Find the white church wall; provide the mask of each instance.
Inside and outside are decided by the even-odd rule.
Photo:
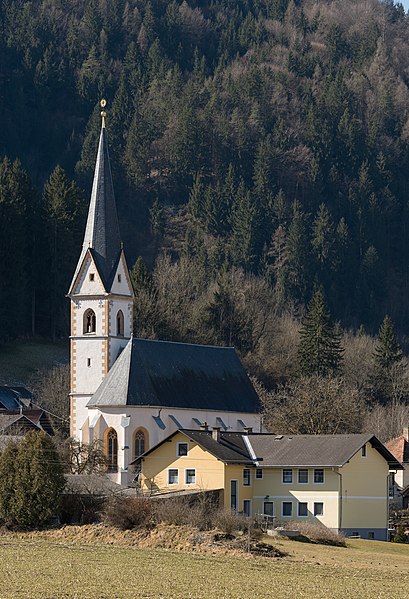
[[[110,292],[113,294],[125,295],[129,296],[133,293],[132,289],[129,283],[129,276],[126,271],[127,266],[126,266],[123,254],[118,265],[117,270],[114,277]]]
[[[103,294],[105,290],[95,265],[89,254],[88,255],[76,283],[74,293],[78,295],[97,295]]]
[[[75,340],[75,370],[73,374],[75,377],[75,394],[93,394],[97,389],[101,383],[105,375],[102,358],[104,357],[105,351],[104,345],[105,340],[101,338],[100,339],[95,338],[83,338]]]

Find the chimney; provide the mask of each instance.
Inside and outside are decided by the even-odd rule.
[[[251,427],[244,427],[244,434],[248,435],[253,433],[253,428]]]
[[[208,424],[207,422],[203,422],[200,426],[200,430],[207,431],[208,429]]]
[[[219,442],[220,438],[220,427],[213,427],[212,432],[212,438],[217,442]]]
[[[409,442],[409,427],[407,426],[405,427],[403,427],[403,435],[406,441]]]

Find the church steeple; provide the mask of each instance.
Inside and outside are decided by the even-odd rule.
[[[90,203],[83,245],[81,254],[74,278],[75,279],[88,248],[91,248],[99,271],[105,282],[109,280],[121,249],[121,244],[114,192],[110,164],[105,125],[106,112],[101,111],[102,122]],[[103,99],[101,105],[103,109],[107,103]]]
[[[90,442],[91,433],[85,424],[88,418],[87,403],[97,389],[131,336],[133,319],[133,291],[125,256],[121,245],[105,128],[105,112],[101,112],[102,122],[89,210],[83,245],[80,257],[68,296],[71,301],[71,334],[70,338],[71,352],[71,434],[80,440]],[[103,99],[101,105],[103,110],[106,103]]]

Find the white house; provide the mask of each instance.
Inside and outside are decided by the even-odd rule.
[[[228,431],[243,431],[248,427],[261,431],[258,397],[234,349],[136,339],[132,338],[133,308],[134,296],[124,252],[121,244],[105,129],[105,113],[101,113],[102,125],[87,223],[82,250],[68,295],[71,302],[70,362],[71,366],[71,435],[83,442],[100,439],[104,444],[112,479],[119,483],[128,484],[128,465],[132,460],[178,428],[199,429],[202,423]]]

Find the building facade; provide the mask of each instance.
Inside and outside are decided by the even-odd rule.
[[[290,436],[246,433],[223,433],[217,429],[211,432],[205,431],[180,430],[138,459],[135,464],[140,468],[140,486],[146,494],[220,490],[225,507],[249,515],[261,514],[270,517],[277,524],[294,520],[315,522],[337,532],[369,539],[387,540],[388,520],[388,476],[390,468],[402,468],[395,458],[374,436],[366,434],[356,435]]]

